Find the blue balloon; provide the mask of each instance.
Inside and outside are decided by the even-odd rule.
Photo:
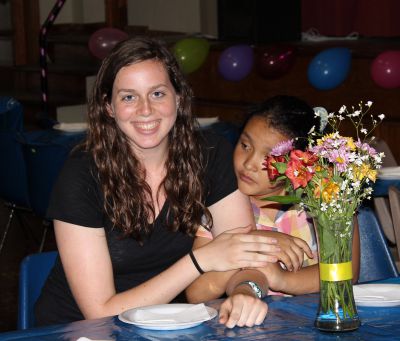
[[[308,78],[310,83],[316,88],[322,90],[329,90],[334,88],[341,84],[346,78],[349,72],[351,63],[351,51],[347,48],[329,48],[319,53],[313,58],[308,67]]]
[[[254,55],[252,47],[248,45],[234,45],[224,50],[219,57],[218,66],[219,73],[227,80],[232,81],[238,81],[246,77],[251,71],[253,66],[254,60]]]

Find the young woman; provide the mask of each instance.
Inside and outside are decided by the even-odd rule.
[[[247,197],[238,191],[228,143],[213,135],[202,136],[196,129],[195,119],[191,112],[191,92],[171,52],[161,43],[149,38],[132,38],[118,44],[103,62],[97,76],[89,106],[89,127],[86,141],[67,161],[53,190],[48,216],[53,219],[59,256],[36,305],[36,316],[39,324],[63,323],[83,319],[89,319],[118,314],[129,308],[170,302],[204,271],[223,271],[245,267],[259,267],[277,259],[273,252],[279,251],[275,238],[247,234],[253,221]],[[201,224],[210,227],[216,239],[191,253],[195,233]],[[223,232],[234,227],[239,227],[233,231]]]
[[[312,222],[304,211],[299,212],[295,206],[287,205],[281,205],[275,202],[265,201],[261,198],[277,195],[285,195],[285,190],[282,184],[270,182],[267,171],[263,165],[265,158],[278,143],[292,139],[296,139],[296,148],[304,149],[307,144],[307,136],[313,125],[318,129],[321,123],[310,106],[300,99],[290,96],[276,96],[260,104],[250,115],[244,127],[234,152],[234,166],[240,191],[250,197],[257,228],[252,234],[273,236],[278,240],[282,250],[278,255],[280,262],[257,269],[265,275],[270,289],[275,292],[294,295],[315,292],[319,290],[319,273],[317,253],[317,244]],[[214,299],[225,293],[231,294],[238,285],[243,286],[242,277],[255,270],[245,270],[222,273],[211,272],[202,276],[186,290],[189,301],[193,302]],[[359,270],[359,245],[358,228],[356,225],[353,243],[353,280],[357,281]],[[206,245],[212,236],[202,228],[197,234],[196,246]],[[242,307],[251,304],[251,298],[242,295]]]

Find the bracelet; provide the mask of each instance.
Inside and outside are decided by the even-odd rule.
[[[194,255],[192,250],[190,250],[189,255],[194,265],[200,274],[204,274],[205,273],[200,266],[197,261]]]
[[[263,291],[259,286],[258,284],[252,281],[244,281],[240,283],[236,286],[245,285],[246,285],[250,286],[256,296],[257,297],[261,299],[264,297],[265,297],[265,293]]]

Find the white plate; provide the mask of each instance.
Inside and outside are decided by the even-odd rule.
[[[194,314],[190,317],[190,321],[180,322],[174,321],[172,318],[185,311],[196,306],[195,304],[164,304],[162,305],[155,305],[144,307],[130,309],[118,315],[118,318],[123,322],[135,325],[140,328],[154,330],[173,330],[184,329],[194,327],[208,320],[210,320],[217,316],[217,310],[213,308],[206,306],[205,307],[209,316],[207,317],[203,316],[197,316]],[[164,318],[157,320],[138,320],[134,317],[139,310],[153,314],[162,316]],[[168,315],[171,316],[171,321],[168,320]]]
[[[207,127],[213,124],[218,122],[219,121],[219,117],[218,116],[216,117],[198,117],[197,120],[199,123],[200,127]]]
[[[353,290],[356,304],[359,306],[382,307],[396,306],[400,305],[400,284],[390,284],[382,283],[380,284],[362,284],[353,286]]]
[[[54,124],[53,129],[54,129],[65,132],[82,132],[86,130],[87,130],[88,126],[87,123],[59,123],[55,125]]]

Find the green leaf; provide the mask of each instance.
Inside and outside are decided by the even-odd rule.
[[[297,198],[301,198],[301,196],[302,196],[304,192],[304,188],[300,187],[298,187],[295,191],[295,195]]]
[[[277,169],[280,174],[284,174],[286,170],[287,166],[287,164],[285,163],[280,162],[276,162],[273,164],[276,169]]]
[[[263,198],[260,200],[267,201],[272,201],[277,202],[283,204],[293,204],[300,203],[301,201],[301,199],[295,196],[291,195],[288,195],[284,196],[272,196]]]

